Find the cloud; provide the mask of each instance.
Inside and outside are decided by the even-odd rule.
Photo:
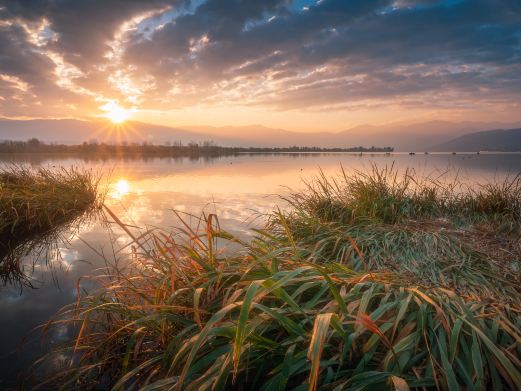
[[[0,91],[3,98],[16,96],[30,104],[29,91],[39,100],[43,95],[49,99],[65,92],[76,105],[93,109],[104,99],[112,99],[142,108],[158,110],[195,106],[241,105],[279,110],[314,110],[403,103],[423,106],[428,102],[439,107],[464,106],[512,103],[521,92],[521,3],[515,0],[423,0],[372,0],[360,1],[338,0],[276,0],[118,1],[36,1],[12,1],[1,3],[0,56]],[[28,91],[20,91],[18,82],[27,83]]]
[[[365,99],[383,99],[430,92],[438,93],[443,100],[451,94],[462,97],[481,89],[485,99],[493,92],[495,99],[503,94],[505,99],[512,99],[512,93],[518,93],[518,76],[520,57],[521,12],[514,2],[471,1],[463,2],[402,2],[401,6],[385,1],[365,1],[323,0],[300,12],[288,12],[283,3],[266,5],[262,12],[233,15],[228,12],[237,2],[209,1],[194,14],[182,17],[164,26],[147,39],[136,38],[126,51],[126,59],[161,80],[163,88],[157,91],[162,96],[172,84],[176,86],[176,93],[192,95],[194,88],[202,102],[220,101],[222,97],[260,104],[270,104],[280,109],[298,108]],[[192,50],[199,37],[206,37],[204,45]],[[249,29],[243,28],[250,22],[264,17],[263,23],[256,23]],[[517,88],[505,88],[509,80]],[[229,93],[230,90],[243,90],[243,94]],[[226,31],[221,31],[220,26],[227,26]]]
[[[115,40],[124,28],[136,18],[145,15],[150,15],[159,10],[166,10],[173,5],[182,5],[183,1],[151,0],[145,2],[136,0],[113,1],[95,0],[84,2],[69,0],[9,0],[0,3],[0,74],[7,78],[14,76],[20,78],[29,85],[30,93],[23,96],[16,94],[20,99],[12,101],[13,94],[3,88],[7,95],[2,97],[2,115],[19,115],[23,112],[38,115],[63,113],[65,107],[71,114],[91,113],[99,106],[99,102],[118,95],[117,91],[111,92],[109,78],[113,68],[107,59],[114,49]]]
[[[18,25],[6,23],[0,26],[0,90],[1,94],[0,107],[4,114],[19,115],[32,109],[42,105],[42,102],[57,95],[61,92],[54,79],[54,63],[47,57],[37,52],[34,45],[30,43],[27,31]]]
[[[4,2],[3,17],[7,19],[16,20],[23,23],[37,23],[45,19],[49,24],[49,28],[58,35],[56,40],[48,43],[47,47],[63,54],[67,61],[81,68],[102,60],[105,53],[111,49],[108,44],[114,37],[118,29],[128,20],[138,15],[170,5],[181,3],[181,1],[169,0],[149,0],[145,1],[135,0],[118,0],[114,1],[98,0],[91,0],[86,2],[71,0],[10,0]]]

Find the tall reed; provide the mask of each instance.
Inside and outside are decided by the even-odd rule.
[[[61,358],[63,368],[40,385],[66,389],[157,390],[337,390],[428,389],[451,390],[521,389],[521,291],[495,263],[494,251],[471,249],[464,236],[442,232],[431,225],[424,230],[407,219],[421,217],[426,224],[441,216],[456,220],[461,217],[453,204],[460,201],[476,212],[466,229],[478,229],[474,224],[497,224],[499,214],[510,221],[512,229],[519,228],[518,206],[495,201],[515,194],[494,195],[495,208],[484,207],[478,194],[454,195],[442,191],[448,198],[423,194],[421,189],[410,193],[401,181],[380,171],[366,176],[357,173],[345,186],[320,179],[308,193],[292,195],[293,207],[287,212],[274,211],[268,225],[248,244],[221,229],[214,215],[202,216],[203,231],[196,231],[182,219],[179,230],[169,233],[155,231],[136,239],[127,257],[94,278],[100,288],[91,292],[79,292],[78,302],[66,308],[44,328],[67,325],[77,330],[75,340],[49,353],[41,362]],[[226,243],[233,244],[234,252],[226,251]],[[504,236],[513,243],[515,236]]]

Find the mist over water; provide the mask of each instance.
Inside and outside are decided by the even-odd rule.
[[[168,230],[179,223],[172,210],[198,215],[203,211],[217,214],[222,228],[247,239],[252,234],[250,228],[262,225],[262,215],[278,207],[289,207],[280,197],[292,190],[303,189],[303,182],[323,173],[327,176],[338,176],[342,167],[347,172],[369,170],[373,164],[381,167],[393,165],[399,172],[409,169],[416,178],[429,177],[449,181],[455,178],[466,183],[488,183],[512,177],[521,171],[521,154],[418,154],[413,156],[406,154],[303,154],[241,155],[232,157],[122,160],[88,161],[48,157],[44,159],[34,157],[30,159],[14,158],[17,164],[41,165],[51,167],[81,166],[103,174],[103,182],[107,189],[105,204],[123,222],[144,230],[156,227]],[[119,229],[110,230],[98,222],[89,222],[80,228],[78,237],[70,237],[70,242],[58,244],[57,250],[62,258],[50,268],[37,260],[35,267],[31,267],[33,259],[27,258],[27,271],[36,289],[7,286],[0,288],[0,341],[3,347],[0,357],[0,388],[13,387],[20,373],[47,349],[40,344],[39,335],[31,331],[52,317],[61,307],[75,301],[78,278],[98,273],[105,263],[104,258],[111,261],[118,257],[118,250],[129,242],[127,235]],[[67,337],[69,330],[62,328],[46,338],[51,343],[58,343]],[[90,286],[88,280],[83,279],[79,286],[87,290]],[[20,344],[27,338],[25,345]]]

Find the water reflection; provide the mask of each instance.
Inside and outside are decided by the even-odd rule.
[[[521,170],[521,154],[444,155],[436,154],[410,156],[405,154],[380,155],[316,154],[293,155],[244,155],[213,158],[141,159],[83,161],[78,159],[55,159],[48,157],[43,164],[54,166],[83,166],[106,174],[104,180],[108,190],[106,204],[123,222],[146,230],[153,227],[168,228],[178,224],[171,209],[199,215],[202,210],[217,214],[222,227],[243,238],[251,235],[250,227],[263,223],[258,217],[284,204],[276,194],[287,194],[288,188],[302,189],[302,182],[318,174],[320,169],[327,175],[338,175],[341,164],[347,172],[370,169],[372,163],[381,166],[394,164],[398,170],[413,168],[418,176],[437,176],[444,172],[450,177],[458,176],[463,181],[484,183],[510,176]],[[17,375],[42,353],[38,339],[33,333],[28,344],[21,352],[16,352],[20,342],[36,326],[48,320],[57,310],[75,299],[78,279],[105,265],[105,260],[111,261],[118,256],[117,251],[130,242],[125,232],[116,228],[110,233],[100,224],[82,225],[77,237],[71,239],[70,245],[58,245],[63,260],[53,273],[47,267],[36,267],[30,278],[44,283],[40,289],[19,291],[16,287],[7,287],[0,291],[0,340],[4,350],[0,358],[0,389],[15,385]],[[69,332],[63,329],[59,335],[52,335],[50,340],[59,341]],[[89,289],[88,280],[81,279],[79,289]],[[32,164],[42,164],[42,160],[35,159]]]
[[[114,190],[111,194],[112,197],[116,199],[120,199],[127,195],[130,191],[130,187],[128,181],[124,179],[119,179],[114,185]]]

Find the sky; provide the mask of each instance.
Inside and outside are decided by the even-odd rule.
[[[85,118],[107,116],[117,121],[128,119],[173,126],[192,125],[242,125],[255,124],[300,131],[341,130],[358,125],[425,120],[520,121],[521,113],[521,1],[517,0],[293,0],[6,0],[0,0],[0,117],[19,119],[36,118]]]

